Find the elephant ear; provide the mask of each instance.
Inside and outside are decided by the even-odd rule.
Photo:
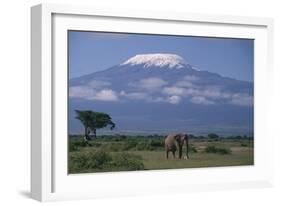
[[[178,135],[178,139],[182,141],[183,140],[185,139],[185,134],[181,134],[183,133],[179,134]]]
[[[183,136],[182,134],[176,134],[175,137],[176,142],[177,141],[181,141]]]

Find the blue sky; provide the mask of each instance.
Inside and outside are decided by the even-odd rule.
[[[181,56],[190,64],[201,70],[205,70],[217,73],[227,77],[231,77],[240,80],[253,81],[254,49],[254,40],[244,39],[209,38],[200,37],[153,35],[131,34],[104,33],[100,32],[91,32],[69,31],[69,72],[70,78],[78,77],[87,74],[106,69],[114,65],[119,64],[131,57],[137,54],[150,53],[173,53]]]

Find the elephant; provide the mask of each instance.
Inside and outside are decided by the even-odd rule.
[[[168,160],[169,156],[169,152],[171,151],[173,155],[174,159],[175,157],[175,153],[178,147],[179,151],[179,159],[183,158],[182,157],[182,148],[184,144],[185,141],[186,145],[186,158],[189,158],[188,151],[188,137],[190,137],[186,134],[169,134],[165,139],[165,143],[166,157]]]

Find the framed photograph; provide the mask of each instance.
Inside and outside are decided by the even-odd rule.
[[[213,190],[272,186],[273,170],[273,138],[268,126],[268,110],[270,106],[270,91],[272,75],[272,20],[265,18],[223,16],[119,10],[47,4],[31,7],[32,67],[32,110],[31,193],[33,198],[42,201],[106,197],[129,195]]]

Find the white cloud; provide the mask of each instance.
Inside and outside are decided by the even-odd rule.
[[[191,75],[192,76],[188,75],[184,77],[183,76],[182,80],[178,81],[175,85],[177,86],[191,88],[189,87],[194,87],[193,82],[197,81],[199,78],[195,76]]]
[[[198,80],[200,79],[196,76],[192,75],[188,75],[184,77],[183,80],[188,81],[189,81],[193,82]]]
[[[241,106],[253,106],[253,97],[251,94],[243,93],[234,93],[230,91],[222,91],[221,88],[213,86],[195,87],[182,87],[174,85],[162,87],[168,83],[162,79],[158,78],[149,78],[141,80],[134,85],[136,88],[129,92],[122,90],[121,92],[117,92],[111,89],[107,88],[102,88],[111,84],[105,81],[97,81],[95,80],[85,86],[74,86],[69,88],[69,96],[73,97],[99,101],[108,101],[131,100],[151,102],[166,102],[172,104],[179,104],[183,98],[188,98],[192,103],[197,104],[207,105],[218,104],[229,104]]]
[[[190,100],[192,103],[206,105],[216,104],[220,103],[231,104],[243,106],[248,106],[252,104],[252,98],[250,95],[237,93],[239,94],[234,94],[230,92],[225,92],[223,91],[218,87],[207,86],[199,88],[186,88],[174,86],[170,86],[172,87],[165,87],[162,91],[163,94],[171,96],[176,96],[181,98],[190,97]],[[166,97],[166,101],[169,102],[177,102],[177,100],[170,100],[169,97]]]
[[[203,90],[202,89],[201,96],[203,96],[213,98],[223,98],[227,97],[226,93],[222,92],[219,88],[215,87],[209,87],[207,88]]]
[[[201,88],[189,88],[184,90],[183,94],[186,96],[201,96],[206,98],[210,98],[214,100],[225,100],[231,98],[232,94],[229,92],[225,92],[221,91],[221,89],[217,87],[205,86],[207,87]]]
[[[130,83],[129,85],[140,88],[143,88],[149,90],[154,90],[160,88],[165,85],[167,84],[167,82],[160,78],[153,77],[151,78],[141,79],[139,82],[135,83]]]
[[[207,86],[203,88],[196,88],[192,86],[188,88],[180,87],[176,86],[173,86],[169,87],[163,87],[165,88],[161,91],[165,94],[170,95],[177,95],[183,97],[191,96],[189,97],[197,96],[201,96],[216,99],[223,99],[230,98],[231,96],[231,95],[225,92],[223,92],[219,89],[220,88]]]
[[[98,89],[109,86],[112,84],[110,82],[98,80],[93,80],[89,82],[88,85],[88,86],[92,88]]]
[[[174,85],[181,87],[188,87],[186,88],[194,87],[194,86],[191,82],[187,81],[180,81],[178,82]]]
[[[176,95],[168,96],[169,97],[161,96],[154,96],[149,93],[140,92],[136,92],[126,93],[126,92],[122,90],[119,95],[128,99],[135,100],[142,100],[148,102],[167,102],[173,104],[177,104],[181,101],[181,97]]]
[[[126,94],[126,93],[123,89],[120,93],[121,96],[125,96]]]
[[[179,87],[173,86],[171,87],[166,87],[163,89],[163,93],[165,94],[172,95],[184,95],[185,91],[185,89]]]
[[[116,101],[118,100],[118,96],[117,96],[116,92],[110,89],[104,89],[100,91],[95,94],[91,99],[95,100],[104,101]]]
[[[189,88],[173,87],[166,87],[166,88],[163,92],[170,95],[177,95],[183,97],[192,96],[196,96],[201,94],[204,90],[201,90],[193,88]]]
[[[152,98],[152,102],[167,102],[167,100],[163,97],[159,97],[161,96],[157,97],[156,96],[153,100]]]
[[[200,96],[195,96],[191,98],[191,102],[197,104],[207,105],[211,105],[215,103],[214,102],[205,98],[206,97]]]
[[[253,104],[253,97],[248,95],[249,94],[243,94],[240,93],[232,95],[232,97],[229,103],[232,104],[242,106],[252,106]]]
[[[126,93],[126,92],[122,90],[120,93],[121,96],[124,96],[130,99],[137,100],[150,100],[151,98],[148,94],[141,92],[136,92]]]
[[[69,96],[71,97],[86,98],[93,96],[94,92],[93,89],[90,88],[86,86],[74,86],[69,88]]]
[[[115,91],[114,91],[110,89],[105,89],[98,91],[91,88],[87,86],[73,86],[75,87],[70,87],[69,92],[69,96],[71,97],[82,98],[91,100],[108,101],[116,101],[118,100],[118,96]]]
[[[173,95],[175,96],[172,96],[168,97],[167,101],[172,104],[177,104],[181,101],[181,97],[179,96]]]

